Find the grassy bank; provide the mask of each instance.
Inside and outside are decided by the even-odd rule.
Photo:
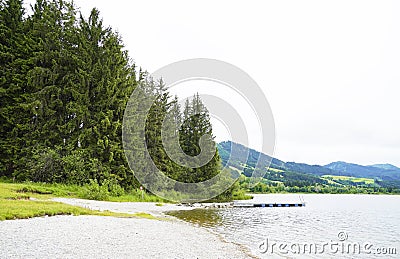
[[[62,197],[77,198],[97,200],[120,202],[168,202],[158,197],[140,190],[133,190],[129,192],[122,191],[123,189],[117,192],[110,192],[105,188],[103,188],[96,183],[87,184],[82,186],[76,185],[38,183],[29,182],[23,183],[15,183],[3,181],[0,181],[0,188],[14,192],[15,198],[23,198],[25,196],[41,199],[50,199],[56,197]],[[0,194],[1,196],[1,189]]]
[[[145,191],[137,189],[126,191],[120,187],[116,188],[112,186],[100,185],[96,182],[92,181],[88,184],[83,185],[59,184],[55,183],[51,184],[47,183],[38,183],[32,182],[18,183],[14,183],[9,179],[0,179],[0,186],[14,191],[16,198],[22,198],[28,194],[31,197],[42,199],[50,199],[56,197],[61,197],[76,198],[107,201],[118,202],[145,202],[170,203],[171,201],[166,200]],[[223,202],[235,200],[242,200],[251,199],[252,196],[247,195],[245,189],[236,188],[229,196],[221,195],[209,201],[210,202]],[[176,199],[179,199],[178,192]]]
[[[51,201],[49,199],[56,197],[78,197],[86,191],[81,188],[83,187],[75,186],[68,186],[36,184],[26,184],[0,183],[0,220],[19,219],[23,219],[41,216],[70,215],[94,215],[103,216],[126,217],[155,218],[151,215],[144,213],[131,214],[117,213],[106,211],[101,212]],[[124,199],[122,195],[121,199]]]

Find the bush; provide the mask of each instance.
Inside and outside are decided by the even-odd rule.
[[[85,188],[84,193],[84,198],[94,200],[106,200],[108,199],[110,194],[109,195],[108,186],[106,185],[99,185],[97,181],[98,180],[94,180],[90,179],[90,183],[85,185],[84,188]]]
[[[66,180],[65,178],[66,183],[73,184],[80,184],[84,182],[88,179],[90,178],[90,169],[88,163],[86,162],[87,158],[83,152],[84,151],[77,150],[79,151],[74,151],[70,154],[63,157],[62,158],[63,166],[63,170],[66,174]]]
[[[28,168],[30,168],[30,180],[37,182],[45,182],[49,183],[54,182],[62,182],[65,180],[65,176],[63,168],[63,163],[62,159],[58,150],[48,148],[41,151],[35,151],[31,159],[28,163]]]
[[[107,180],[103,182],[103,184],[108,185],[108,189],[111,196],[115,197],[119,197],[125,194],[125,190],[114,180],[115,181],[109,180]]]
[[[95,180],[89,179],[90,182],[84,186],[84,189],[83,198],[94,200],[108,200],[110,196],[115,197],[119,197],[125,194],[125,190],[115,181],[117,180],[104,180],[101,185]]]

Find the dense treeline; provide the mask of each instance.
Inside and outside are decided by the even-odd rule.
[[[220,167],[218,152],[205,167],[194,169],[187,169],[171,161],[163,149],[161,138],[161,128],[166,113],[175,113],[180,136],[179,140],[185,153],[194,156],[199,152],[198,142],[201,135],[205,133],[212,134],[208,113],[198,96],[187,102],[182,115],[176,98],[172,99],[161,81],[155,81],[133,63],[125,50],[120,35],[108,27],[104,26],[97,10],[93,9],[88,18],[83,17],[71,2],[59,0],[37,0],[30,15],[26,15],[21,0],[0,0],[0,99],[0,176],[9,177],[19,181],[28,180],[42,182],[55,182],[79,184],[87,183],[91,178],[100,184],[119,185],[126,189],[139,186],[133,173],[129,168],[124,154],[121,136],[124,111],[131,93],[139,86],[145,88],[148,93],[157,96],[156,101],[152,107],[146,121],[146,141],[149,152],[159,168],[173,178],[188,182],[195,182],[207,179],[217,174]]]
[[[320,184],[298,187],[300,186],[286,186],[283,184],[270,184],[260,183],[248,191],[255,193],[302,193],[337,194],[400,194],[400,190],[395,188],[375,187],[344,186],[320,185]]]
[[[137,84],[134,67],[130,62],[118,34],[103,26],[97,10],[93,10],[88,19],[78,16],[72,3],[60,1],[37,1],[33,8],[33,14],[25,17],[21,0],[10,0],[2,3],[0,16],[2,21],[1,36],[2,65],[1,78],[1,126],[2,140],[1,171],[3,175],[13,177],[19,180],[28,180],[47,182],[81,183],[88,179],[96,179],[100,181],[111,179],[117,181],[125,187],[134,184],[134,178],[125,163],[120,134],[124,107],[130,94]]]

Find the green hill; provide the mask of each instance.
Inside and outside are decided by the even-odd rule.
[[[308,192],[317,189],[323,190],[325,189],[329,192],[341,192],[336,189],[346,189],[345,193],[352,188],[365,188],[360,191],[371,190],[374,192],[390,192],[394,189],[400,189],[400,169],[391,165],[386,165],[364,166],[353,164],[347,164],[352,166],[347,167],[343,164],[340,166],[332,166],[333,163],[327,166],[315,165],[311,165],[303,163],[287,162],[277,159],[240,144],[229,141],[224,141],[217,145],[223,166],[226,166],[237,173],[241,173],[243,177],[258,176],[262,176],[265,189],[272,187],[279,190]]]

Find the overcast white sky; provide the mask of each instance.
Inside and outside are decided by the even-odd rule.
[[[314,164],[324,164],[339,160],[363,164],[390,163],[400,166],[400,101],[400,1],[363,0],[325,1],[260,1],[205,0],[201,1],[149,0],[144,1],[74,0],[86,16],[92,7],[98,7],[106,24],[110,25],[121,34],[131,56],[137,64],[151,72],[167,64],[184,59],[204,57],[223,60],[239,67],[248,73],[262,88],[272,108],[275,119],[277,136],[275,156],[285,161],[304,162]]]

